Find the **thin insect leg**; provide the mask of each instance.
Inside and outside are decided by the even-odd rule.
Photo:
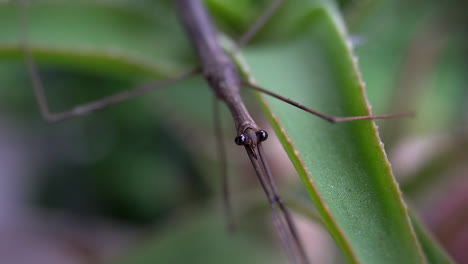
[[[244,85],[255,90],[271,96],[305,111],[314,115],[331,123],[338,123],[354,121],[358,120],[381,119],[387,119],[403,117],[410,117],[414,116],[414,112],[407,112],[391,114],[379,115],[361,116],[339,117],[322,113],[305,106],[290,99],[282,96],[278,94],[267,90],[257,85],[247,81],[243,81],[243,85]]]
[[[214,125],[217,149],[217,153],[220,161],[220,167],[222,190],[222,196],[224,208],[225,215],[225,219],[227,224],[227,229],[231,232],[235,231],[234,217],[231,200],[229,188],[228,174],[227,167],[227,161],[225,145],[223,140],[222,133],[221,119],[219,115],[219,104],[218,100],[215,96],[213,101],[214,121]]]
[[[165,87],[193,76],[197,73],[197,70],[192,70],[185,72],[170,79],[163,81],[144,84],[130,90],[115,94],[100,100],[90,102],[76,106],[70,110],[58,113],[51,113],[47,101],[44,90],[43,85],[34,62],[33,61],[30,53],[25,51],[25,60],[27,67],[28,74],[30,77],[37,101],[39,105],[41,114],[44,119],[49,122],[58,122],[70,119],[90,113],[94,111],[102,109],[111,105],[116,104],[145,93],[159,88]]]
[[[237,42],[236,46],[234,49],[234,53],[248,43],[268,21],[271,17],[278,9],[284,2],[284,0],[274,0],[249,28],[241,37]]]
[[[151,90],[163,87],[188,78],[199,72],[199,69],[193,69],[176,76],[167,80],[163,81],[145,84],[137,87],[131,90],[125,91],[105,98],[100,100],[91,102],[77,106],[68,111],[57,113],[51,113],[45,93],[43,83],[37,70],[37,67],[32,56],[32,52],[29,48],[27,37],[27,27],[26,0],[19,0],[19,26],[21,49],[23,53],[28,75],[29,75],[36,99],[39,105],[41,115],[47,122],[57,122],[83,115],[108,106],[114,104],[121,102]]]
[[[291,263],[297,263],[296,260],[293,248],[291,246],[291,239],[288,230],[287,226],[284,222],[279,213],[276,202],[272,193],[267,184],[267,179],[266,179],[259,163],[249,146],[245,146],[247,153],[256,172],[258,178],[263,189],[266,195],[272,211],[273,224],[278,234],[286,254]]]
[[[302,263],[309,263],[308,259],[303,246],[300,239],[297,229],[293,221],[289,210],[282,201],[278,191],[269,166],[261,143],[258,143],[257,147],[259,153],[260,159],[263,165],[267,178],[268,184],[270,185],[275,201],[278,205],[284,216],[294,241],[296,245],[302,260]]]

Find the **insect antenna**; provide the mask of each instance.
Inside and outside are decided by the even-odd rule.
[[[246,151],[253,166],[256,173],[258,179],[267,197],[267,199],[271,209],[271,213],[273,220],[273,225],[277,232],[281,243],[287,257],[291,263],[297,263],[295,251],[292,246],[293,245],[292,240],[291,234],[288,229],[289,225],[285,221],[283,217],[279,213],[276,200],[267,178],[265,176],[263,171],[264,167],[259,162],[258,157],[249,146],[245,146]]]
[[[271,189],[271,193],[273,196],[275,203],[278,205],[284,216],[284,218],[287,224],[296,247],[301,259],[301,263],[309,263],[308,259],[303,246],[300,239],[297,229],[293,221],[289,209],[285,205],[280,196],[278,191],[269,166],[263,148],[262,144],[259,142],[257,146],[260,159],[265,172],[267,176],[267,182]]]

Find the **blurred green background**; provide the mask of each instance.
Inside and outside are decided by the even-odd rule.
[[[8,263],[284,263],[285,259],[272,231],[267,204],[243,151],[231,143],[235,135],[229,114],[223,109],[225,140],[229,150],[229,169],[238,228],[234,235],[226,232],[221,202],[219,166],[213,138],[212,95],[202,79],[197,77],[83,117],[57,124],[47,124],[41,119],[19,48],[18,5],[12,1],[0,2],[0,166],[0,257]],[[418,118],[388,123],[379,120],[380,133],[395,174],[409,204],[458,263],[468,262],[465,246],[468,242],[467,117],[466,90],[467,30],[466,4],[455,1],[392,1],[380,0],[349,1],[343,0],[338,3],[348,27],[374,113],[386,113],[415,110]],[[39,72],[47,88],[47,96],[53,111],[63,111],[75,105],[97,99],[151,80],[167,78],[195,65],[193,54],[177,21],[171,1],[64,1],[35,1],[28,5],[28,40],[39,66]],[[235,39],[248,27],[270,1],[211,0],[206,1],[221,31]],[[313,263],[343,263],[342,256],[320,223],[297,215],[300,231],[315,239],[306,243]],[[272,139],[272,156],[282,195],[312,211],[312,207],[295,173],[277,141]],[[284,25],[274,17],[249,46],[258,49],[287,42],[298,37],[301,31],[283,33]],[[263,126],[268,126],[256,102],[249,93],[245,93],[250,109]]]

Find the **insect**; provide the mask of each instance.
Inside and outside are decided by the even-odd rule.
[[[206,12],[198,1],[178,1],[180,16],[185,23],[185,27],[198,55],[201,65],[201,70],[217,97],[228,105],[234,119],[237,132],[235,144],[244,146],[265,192],[272,209],[273,221],[286,252],[292,263],[307,263],[307,259],[297,231],[286,207],[280,199],[261,143],[268,138],[267,132],[260,129],[248,112],[240,96],[239,91],[241,84],[281,100],[317,116],[330,122],[344,122],[364,119],[391,118],[401,115],[364,116],[350,117],[336,117],[323,114],[249,82],[241,80],[236,72],[236,68],[226,53],[222,50],[217,41],[215,31]],[[27,48],[25,48],[29,73],[31,75],[43,116],[50,121],[60,121],[102,108],[108,105],[125,100],[130,97],[147,92],[149,90],[172,84],[180,80],[193,76],[199,69],[191,70],[176,77],[166,82],[155,85],[144,86],[109,98],[75,108],[71,111],[58,114],[51,114],[48,110],[45,97],[42,91],[41,82]],[[264,18],[268,18],[279,5],[281,1],[275,1],[275,4],[266,11],[266,15],[262,16],[258,23],[252,27],[252,31],[245,35],[240,42],[242,46],[249,38],[249,34],[256,31],[258,26],[262,24]]]

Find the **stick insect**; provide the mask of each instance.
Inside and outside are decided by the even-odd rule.
[[[49,122],[57,122],[83,115],[144,93],[150,90],[160,88],[188,78],[201,73],[213,90],[216,100],[223,101],[228,107],[234,120],[237,136],[234,140],[236,144],[244,147],[265,193],[272,212],[273,223],[285,252],[291,263],[308,263],[307,257],[296,227],[288,209],[282,201],[274,181],[262,144],[268,139],[268,134],[258,126],[249,113],[240,95],[241,86],[248,87],[259,92],[269,95],[332,123],[336,123],[367,119],[375,119],[392,118],[407,115],[403,114],[368,116],[337,117],[321,113],[245,80],[241,80],[236,68],[229,55],[221,48],[216,35],[216,31],[206,10],[198,0],[177,0],[176,4],[179,16],[198,57],[200,66],[174,77],[167,81],[143,86],[101,100],[76,107],[69,111],[56,114],[50,112],[44,93],[41,80],[27,45],[25,33],[23,32],[25,61],[39,105],[42,116]],[[275,0],[257,21],[239,41],[236,49],[241,47],[249,41],[282,4],[285,0]],[[226,173],[222,173],[223,179],[224,199],[229,220],[230,205],[227,188]],[[22,20],[22,29],[26,28],[26,17],[23,13]],[[220,154],[223,158],[223,145],[219,141]],[[217,125],[217,131],[221,130]]]

